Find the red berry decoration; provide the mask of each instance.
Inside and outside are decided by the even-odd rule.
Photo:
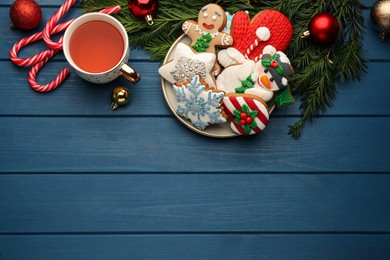
[[[278,66],[278,64],[276,60],[272,60],[271,65],[270,63],[270,67],[275,68],[279,67]]]
[[[300,37],[305,38],[309,36],[314,43],[321,45],[325,45],[335,40],[337,36],[339,29],[339,24],[336,18],[332,14],[328,13],[319,13],[313,17],[310,21],[308,25],[308,30]]]
[[[248,116],[245,112],[242,112],[240,116],[241,119],[245,120]]]
[[[240,123],[241,125],[245,125],[246,124],[246,120],[242,119],[241,118]]]
[[[33,29],[39,25],[41,21],[42,17],[42,11],[39,5],[33,0],[16,0],[13,4],[10,9],[10,17],[11,21],[10,28],[17,28],[23,30],[29,30]]]
[[[153,24],[153,17],[155,13],[157,10],[158,5],[157,0],[129,0],[128,2],[128,6],[130,10],[134,15],[135,16],[140,19],[145,19],[148,24],[151,25]]]
[[[252,117],[247,117],[245,120],[247,124],[248,124],[252,123],[253,119]]]

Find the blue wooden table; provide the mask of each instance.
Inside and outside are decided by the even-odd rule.
[[[132,51],[130,64],[140,72],[143,80],[134,86],[121,79],[106,85],[98,86],[85,82],[73,73],[59,89],[46,94],[35,93],[27,83],[28,68],[15,67],[8,59],[9,50],[16,41],[32,33],[8,29],[11,0],[4,0],[0,6],[0,259],[390,259],[390,100],[388,96],[390,84],[390,40],[381,43],[369,20],[369,8],[365,9],[367,32],[364,39],[365,55],[369,58],[368,69],[360,81],[348,81],[337,85],[338,93],[333,107],[305,127],[301,139],[295,140],[287,135],[288,127],[299,119],[299,103],[273,114],[269,125],[261,135],[247,138],[216,139],[205,137],[193,132],[178,121],[171,113],[164,99],[157,70],[160,64],[149,60],[143,51]],[[111,90],[118,85],[128,86],[132,92],[132,101],[115,112],[110,110]],[[39,73],[38,82],[48,83],[67,63],[60,53]],[[61,3],[55,0],[37,0],[44,12],[40,30]],[[44,43],[37,43],[21,51],[21,56],[26,57],[45,49]],[[64,20],[79,16],[81,12],[80,4],[69,11]],[[368,7],[375,1],[365,0]]]

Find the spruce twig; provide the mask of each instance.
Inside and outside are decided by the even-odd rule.
[[[289,134],[296,138],[300,136],[306,121],[314,119],[318,114],[323,113],[330,107],[337,92],[335,82],[340,81],[360,79],[361,73],[366,71],[366,60],[362,54],[363,46],[361,42],[365,31],[364,20],[361,8],[362,4],[357,0],[312,1],[303,0],[217,0],[215,2],[231,13],[241,10],[249,11],[251,18],[260,11],[268,9],[278,10],[289,18],[293,26],[293,38],[285,52],[292,62],[296,73],[290,80],[290,87],[294,94],[302,96],[300,105],[301,113],[299,121],[290,127]],[[132,47],[141,48],[147,51],[151,60],[159,60],[163,59],[174,41],[182,34],[181,25],[186,20],[196,20],[201,7],[209,3],[209,0],[159,0],[159,7],[154,19],[154,24],[149,27],[145,21],[136,19],[127,8],[128,0],[80,0],[85,11],[96,11],[112,5],[118,5],[122,6],[122,11],[115,16],[124,26],[130,35],[130,43]],[[326,11],[331,13],[338,19],[341,32],[332,44],[325,46],[319,46],[306,39],[301,39],[300,35],[307,30],[308,23],[315,14]]]

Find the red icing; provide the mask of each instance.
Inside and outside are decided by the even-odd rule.
[[[246,51],[255,40],[258,39],[256,35],[256,30],[260,27],[266,27],[270,30],[271,38],[267,41],[258,43],[260,44],[250,53],[249,58],[252,60],[262,54],[263,48],[267,45],[271,45],[275,47],[277,51],[284,51],[287,47],[292,37],[293,28],[287,17],[280,12],[275,10],[265,10],[256,15],[254,19],[251,20],[248,14],[242,11],[236,13],[233,18],[232,23],[232,35],[234,39],[233,47],[240,51],[244,55]]]
[[[272,60],[271,64],[269,65],[273,68],[277,68],[278,66],[278,64],[276,60]]]
[[[204,28],[209,29],[209,30],[214,28],[214,26],[215,25],[211,24],[204,23],[202,24]]]
[[[248,118],[248,115],[244,112],[242,112],[240,116],[240,118],[246,120],[244,119]]]

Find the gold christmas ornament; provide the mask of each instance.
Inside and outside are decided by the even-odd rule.
[[[370,14],[371,20],[375,27],[380,33],[380,38],[381,38],[383,42],[386,38],[388,33],[390,33],[390,0],[377,0],[379,1],[375,2],[371,10]]]
[[[112,94],[112,98],[111,109],[114,110],[118,108],[120,106],[127,104],[130,98],[130,94],[129,90],[125,87],[120,86],[113,89]]]

